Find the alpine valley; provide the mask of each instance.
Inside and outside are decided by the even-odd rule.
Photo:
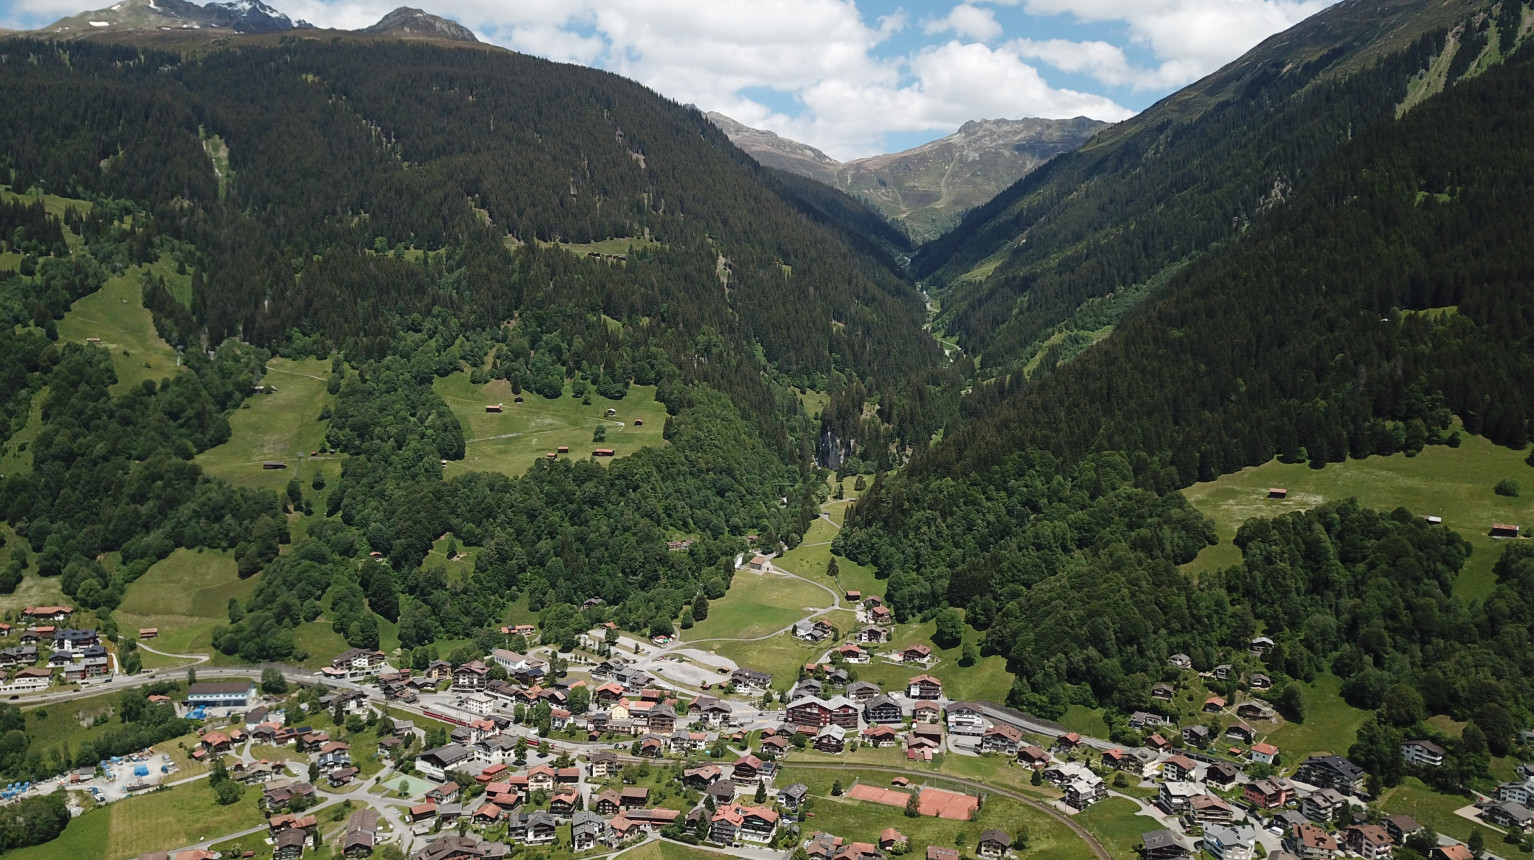
[[[259,2],[127,1],[0,40],[0,785],[0,851],[18,858],[574,858],[1024,858],[1527,857],[1534,820],[1534,550],[1529,549],[1534,318],[1534,9],[1517,0],[1343,0],[1125,122],[979,120],[919,149],[850,162],[674,101],[610,73],[504,51],[452,20],[406,7],[359,31],[319,30]]]

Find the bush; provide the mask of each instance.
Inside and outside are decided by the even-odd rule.
[[[1518,481],[1510,479],[1504,479],[1496,484],[1494,488],[1495,494],[1505,497],[1518,497],[1521,491],[1521,486]]]

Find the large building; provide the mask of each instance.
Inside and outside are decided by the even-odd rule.
[[[249,709],[256,696],[256,686],[252,681],[221,681],[199,682],[190,685],[186,701],[188,707],[234,708]]]

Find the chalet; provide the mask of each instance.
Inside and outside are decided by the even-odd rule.
[[[811,698],[796,699],[787,706],[786,717],[788,722],[797,727],[819,728],[833,723],[847,729],[856,729],[858,725],[858,709],[851,701],[840,695],[824,701]]]
[[[1217,860],[1252,860],[1258,836],[1256,828],[1246,825],[1207,824],[1203,827],[1202,848]]]
[[[529,813],[521,813],[509,820],[507,824],[507,838],[526,845],[542,845],[551,844],[556,841],[559,821],[550,814],[540,811]]]
[[[659,758],[664,754],[666,745],[663,741],[654,736],[648,736],[641,741],[638,753],[641,757],[654,758]]]
[[[1300,800],[1300,812],[1309,819],[1322,822],[1328,822],[1335,819],[1339,811],[1349,806],[1347,798],[1334,789],[1326,788],[1313,792]]]
[[[1464,843],[1456,843],[1449,845],[1441,845],[1434,847],[1430,855],[1430,860],[1475,860],[1475,856]]]
[[[308,837],[305,831],[290,829],[275,834],[272,838],[273,850],[273,860],[295,860],[302,857]]]
[[[895,619],[892,610],[886,606],[874,606],[867,611],[869,621],[877,625],[891,625],[895,623]]]
[[[795,783],[778,791],[776,799],[781,805],[790,810],[795,811],[799,810],[808,797],[809,789],[803,783]]]
[[[1047,767],[1050,762],[1050,756],[1046,751],[1036,746],[1026,746],[1020,748],[1017,754],[1018,761],[1024,765],[1036,769]]]
[[[1274,809],[1282,807],[1294,799],[1294,788],[1287,781],[1273,778],[1265,778],[1248,783],[1244,788],[1243,796],[1248,803],[1260,809]]]
[[[33,623],[47,621],[59,623],[67,622],[74,611],[72,607],[66,606],[30,606],[23,609],[20,614],[20,620]]]
[[[960,856],[959,852],[953,849],[936,846],[929,846],[926,851],[926,860],[960,860]]]
[[[1082,743],[1080,734],[1073,732],[1068,732],[1057,736],[1055,747],[1064,752],[1068,752],[1073,751],[1081,746]]]
[[[1204,772],[1204,782],[1224,786],[1232,785],[1240,778],[1241,769],[1232,763],[1220,761],[1206,765]]]
[[[1192,662],[1190,657],[1185,654],[1180,653],[1171,655],[1168,659],[1168,663],[1174,667],[1184,670],[1188,670],[1192,669]]]
[[[557,817],[567,819],[571,818],[576,810],[576,806],[581,796],[576,792],[569,791],[558,794],[550,800],[549,813]]]
[[[885,629],[878,626],[870,625],[862,628],[857,632],[856,637],[857,641],[864,643],[880,643],[888,640],[889,636],[889,632]]]
[[[1159,830],[1143,833],[1140,854],[1143,860],[1179,860],[1190,856],[1190,852],[1177,835],[1168,830]]]
[[[297,806],[304,806],[315,797],[315,787],[307,782],[285,782],[278,784],[268,784],[263,790],[260,802],[261,809],[268,813]]]
[[[474,660],[455,668],[452,673],[454,691],[476,691],[484,689],[489,679],[489,670],[482,661]]]
[[[879,849],[886,851],[898,851],[903,854],[905,849],[909,847],[909,839],[899,831],[891,827],[882,829],[878,845]]]
[[[813,746],[817,751],[825,753],[842,753],[845,748],[847,729],[837,725],[828,725],[821,728],[814,737]]]
[[[763,765],[762,760],[755,756],[748,754],[737,759],[732,768],[732,779],[736,782],[741,782],[755,780],[760,776]]]
[[[1411,816],[1399,814],[1385,815],[1381,820],[1381,824],[1396,844],[1404,844],[1407,839],[1423,829],[1423,825]]]
[[[683,784],[689,788],[701,791],[719,780],[723,775],[722,769],[715,765],[705,765],[684,769],[682,777]]]
[[[953,702],[946,707],[946,721],[950,733],[960,735],[979,736],[985,733],[986,723],[978,704],[969,702]]]
[[[450,781],[429,790],[424,794],[425,798],[440,805],[457,801],[461,792],[461,787],[455,782]]]
[[[1526,830],[1534,826],[1534,813],[1525,806],[1516,802],[1500,801],[1483,805],[1481,814],[1484,820],[1493,825],[1506,828],[1516,828],[1522,830]]]
[[[717,809],[711,819],[709,829],[709,841],[722,845],[733,845],[741,842],[770,843],[776,833],[779,815],[768,809],[731,804]]]
[[[338,788],[350,784],[360,772],[357,767],[348,765],[332,769],[326,779],[332,788]]]
[[[1152,686],[1151,691],[1152,698],[1163,701],[1169,701],[1175,696],[1175,690],[1171,685],[1163,683],[1159,683]]]
[[[864,705],[874,698],[882,694],[882,690],[878,685],[864,681],[855,681],[848,685],[844,693],[849,700],[858,705]]]
[[[1254,762],[1271,765],[1276,764],[1279,754],[1279,748],[1270,744],[1263,742],[1253,744],[1248,753],[1250,760]]]
[[[1244,719],[1267,720],[1273,719],[1276,714],[1272,705],[1260,699],[1251,699],[1240,703],[1236,709],[1237,716]]]
[[[1023,735],[1021,730],[1009,725],[997,724],[986,730],[981,737],[980,745],[981,752],[998,753],[1009,757],[1016,756],[1022,745]]]
[[[331,660],[331,668],[345,672],[348,677],[361,677],[371,674],[376,674],[380,668],[385,665],[385,654],[381,651],[353,648],[339,654]]]
[[[899,739],[899,733],[891,725],[872,725],[862,731],[860,737],[866,745],[877,748],[895,746]]]
[[[834,635],[835,629],[828,623],[819,619],[813,621],[805,620],[793,624],[793,634],[795,638],[811,642],[821,642]]]
[[[1226,737],[1239,740],[1243,743],[1250,744],[1255,740],[1255,731],[1251,726],[1241,722],[1236,722],[1226,728],[1225,733]]]
[[[1192,815],[1193,819],[1202,825],[1215,824],[1230,824],[1235,818],[1235,809],[1223,799],[1215,795],[1207,793],[1201,793],[1190,798],[1187,805],[1187,812]]]
[[[926,674],[921,674],[910,679],[907,686],[907,693],[910,698],[932,700],[942,698],[942,682],[936,678]]]
[[[572,848],[578,853],[594,849],[604,838],[607,834],[608,826],[606,821],[596,814],[582,811],[578,811],[573,814],[571,828]]]
[[[1311,757],[1300,764],[1295,776],[1296,780],[1320,787],[1332,788],[1345,794],[1354,794],[1362,789],[1365,773],[1359,766],[1344,758],[1333,755]]]
[[[913,722],[917,724],[938,724],[940,717],[940,709],[936,702],[929,700],[920,700],[914,704],[912,710]]]
[[[619,766],[616,754],[609,751],[600,751],[592,754],[589,763],[590,775],[594,778],[602,778],[610,776],[618,772]]]
[[[1438,767],[1442,765],[1446,752],[1442,747],[1430,741],[1424,740],[1410,740],[1401,744],[1401,754],[1406,763],[1429,767]]]
[[[378,840],[379,813],[372,808],[364,807],[351,815],[347,821],[342,839],[342,855],[348,858],[358,858],[371,856]]]
[[[1208,728],[1202,725],[1193,725],[1182,728],[1181,733],[1186,746],[1206,747],[1212,740],[1211,734]]]
[[[1343,842],[1347,849],[1365,860],[1382,860],[1391,856],[1394,841],[1382,826],[1370,824],[1349,826],[1343,832]]]
[[[426,820],[435,817],[437,813],[437,805],[433,802],[428,801],[418,805],[410,807],[407,812],[406,816],[409,821],[414,823]]]
[[[1226,700],[1221,697],[1212,695],[1206,698],[1202,707],[1202,711],[1206,713],[1218,713],[1224,710],[1226,706]]]
[[[1189,757],[1178,754],[1169,757],[1161,763],[1163,776],[1171,780],[1186,780],[1191,779],[1197,767],[1196,763]]]
[[[1170,780],[1161,784],[1157,797],[1157,805],[1169,815],[1179,815],[1188,810],[1189,804],[1193,797],[1204,794],[1204,789],[1196,783],[1174,780]]]
[[[932,653],[931,648],[923,644],[918,643],[908,646],[900,652],[901,661],[905,663],[917,663],[925,665],[931,660]]]
[[[753,571],[760,572],[765,571],[769,565],[769,561],[766,556],[758,555],[752,558],[748,564],[749,569]]]
[[[767,690],[771,686],[773,678],[771,674],[742,667],[729,674],[730,682],[737,690],[745,692],[759,692]]]
[[[1271,678],[1267,675],[1262,673],[1254,673],[1249,677],[1248,686],[1253,690],[1258,690],[1265,691],[1271,689],[1273,685]]]
[[[835,652],[844,661],[851,664],[865,664],[871,661],[867,652],[866,652],[855,643],[849,642],[836,647]]]
[[[1284,847],[1304,860],[1329,860],[1339,856],[1341,850],[1337,842],[1325,829],[1308,822],[1294,825],[1289,834],[1284,840]]]
[[[999,858],[1005,855],[1011,845],[1011,838],[1005,833],[999,830],[991,829],[982,832],[976,847],[977,856],[984,858]]]
[[[1084,765],[1076,762],[1069,762],[1050,765],[1043,770],[1043,778],[1063,792],[1063,802],[1075,809],[1083,809],[1106,796],[1106,788],[1102,779]]]

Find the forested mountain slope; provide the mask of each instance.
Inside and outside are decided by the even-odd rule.
[[[1257,626],[1280,644],[1267,669],[1301,679],[1328,668],[1342,676],[1349,701],[1373,709],[1391,684],[1411,688],[1433,712],[1480,720],[1505,751],[1512,721],[1478,711],[1483,704],[1524,716],[1534,701],[1534,669],[1519,642],[1534,619],[1520,590],[1528,572],[1522,544],[1509,545],[1492,597],[1466,605],[1450,589],[1468,549],[1458,537],[1401,511],[1381,516],[1344,505],[1247,525],[1237,539],[1244,565],[1192,579],[1177,569],[1212,539],[1211,525],[1187,505],[1175,488],[1277,457],[1314,464],[1453,443],[1451,415],[1502,445],[1526,445],[1534,410],[1525,385],[1534,367],[1527,345],[1534,334],[1534,272],[1524,251],[1534,236],[1534,98],[1534,52],[1525,46],[1499,66],[1427,100],[1401,118],[1361,130],[1318,166],[1287,202],[1179,273],[1104,342],[1011,395],[991,417],[969,424],[900,474],[876,482],[837,539],[837,549],[889,575],[888,600],[904,618],[935,611],[945,600],[983,630],[986,650],[1007,655],[1019,678],[1013,701],[1050,715],[1073,701],[1127,710],[1151,706],[1143,691],[1177,650],[1207,662],[1242,644]]]
[[[561,636],[585,623],[572,608],[594,596],[628,629],[667,629],[699,592],[719,597],[750,534],[765,548],[799,539],[825,490],[810,462],[815,432],[791,386],[906,385],[938,367],[939,350],[923,330],[922,298],[879,250],[852,235],[833,204],[807,202],[740,153],[703,116],[612,75],[489,49],[363,38],[271,36],[202,43],[191,55],[117,44],[8,40],[0,45],[0,82],[9,96],[0,123],[0,184],[86,200],[60,217],[23,201],[0,210],[6,253],[21,263],[0,276],[3,441],[25,466],[6,475],[0,498],[17,537],[0,591],[30,575],[57,576],[75,604],[108,615],[134,579],[178,547],[232,549],[242,575],[263,578],[214,643],[250,661],[295,658],[295,629],[322,616],[353,645],[377,648],[380,625],[395,623],[406,647],[484,630],[521,597]],[[464,458],[464,429],[431,382],[456,372],[479,384],[501,379],[526,398],[623,398],[632,383],[651,386],[669,414],[662,445],[611,461],[541,459],[520,477],[472,473],[444,481],[443,462]],[[190,458],[230,439],[230,421],[274,354],[331,358],[325,441],[345,458],[339,481],[290,482],[282,495],[236,487],[204,474]],[[95,345],[57,342],[59,318],[113,275],[143,280],[143,300],[164,340],[185,350],[184,368],[168,378],[120,386],[118,357]],[[453,579],[425,560],[446,532],[477,549],[473,574]],[[694,538],[690,552],[667,552],[668,540]],[[289,522],[311,517],[292,547]]]
[[[954,230],[924,247],[915,259],[914,272],[943,294],[943,323],[993,376],[1019,369],[1055,340],[1077,332],[1072,355],[1087,342],[1084,335],[1112,324],[1175,266],[1240,233],[1309,182],[1314,171],[1347,139],[1380,122],[1388,122],[1418,97],[1496,61],[1515,44],[1524,22],[1520,0],[1347,0],[1268,40],[1232,64],[1099,135],[1081,149],[1050,162],[971,214]]]

